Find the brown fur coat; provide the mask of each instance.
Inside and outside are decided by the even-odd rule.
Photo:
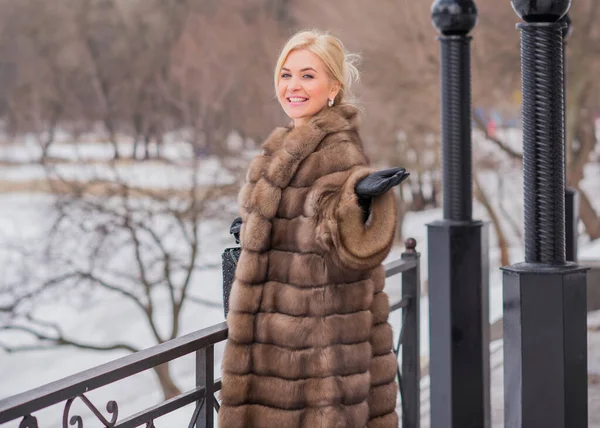
[[[252,161],[238,200],[243,221],[241,240],[242,250],[231,294],[228,318],[229,335],[222,364],[222,384],[219,428],[265,427],[274,428],[397,427],[396,402],[396,359],[392,351],[392,328],[387,322],[389,311],[388,297],[383,291],[385,273],[381,264],[392,244],[396,222],[395,199],[392,191],[373,199],[370,220],[365,223],[354,190],[355,184],[371,172],[357,130],[359,113],[353,106],[342,105],[325,109],[301,127],[276,129],[262,146],[264,152]]]

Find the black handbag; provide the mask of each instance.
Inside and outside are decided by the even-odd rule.
[[[239,247],[233,247],[227,248],[223,251],[222,256],[223,293],[223,306],[225,319],[227,317],[229,306],[229,298],[234,280],[237,265],[241,252],[241,248]],[[238,245],[240,242],[240,234],[242,222],[241,217],[237,217],[230,227],[230,232]]]
[[[222,254],[222,263],[223,285],[223,305],[225,318],[227,317],[229,305],[229,297],[234,280],[235,272],[241,251],[241,247],[231,247],[224,250]]]

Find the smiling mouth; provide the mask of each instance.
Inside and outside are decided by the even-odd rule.
[[[287,100],[292,103],[300,103],[304,102],[308,100],[308,98],[300,97],[288,97]]]

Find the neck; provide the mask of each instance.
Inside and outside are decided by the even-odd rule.
[[[296,119],[293,120],[294,129],[295,128],[304,125],[310,122],[311,119],[327,109],[329,107],[325,107],[322,109],[314,115],[309,117],[303,117]]]
[[[295,128],[299,127],[307,123],[308,123],[309,119],[305,118],[299,118],[301,119],[296,119],[293,121],[294,127]]]

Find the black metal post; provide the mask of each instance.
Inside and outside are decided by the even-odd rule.
[[[420,370],[420,267],[418,263],[416,267],[402,273],[402,299],[408,300],[408,305],[403,308],[402,373],[402,385],[405,392],[402,396],[403,403],[402,428],[420,428],[420,381],[421,377]],[[401,255],[402,260],[420,259],[420,255],[416,250],[416,241],[410,237],[406,242],[406,251]]]
[[[430,347],[431,411],[431,428],[488,428],[490,424],[489,377],[489,317],[487,256],[489,250],[484,244],[486,230],[481,222],[472,220],[471,99],[470,51],[471,37],[467,34],[476,26],[477,10],[473,0],[436,0],[432,8],[433,23],[440,33],[441,52],[443,210],[443,219],[428,225]]]
[[[579,200],[578,195],[575,189],[569,187],[566,179],[568,162],[566,138],[566,48],[567,40],[571,33],[572,27],[570,18],[567,12],[561,20],[564,25],[562,30],[563,50],[563,117],[565,117],[564,145],[565,169],[565,217],[566,261],[577,262],[578,228],[579,212],[578,208]]]
[[[566,262],[565,245],[565,188],[563,92],[564,88],[562,24],[557,21],[568,11],[570,0],[512,0],[513,8],[526,22],[518,25],[521,31],[523,142],[525,225],[525,262],[504,268],[504,351],[505,427],[587,428],[586,270],[574,264]]]
[[[196,352],[196,383],[197,387],[205,387],[205,394],[196,424],[196,428],[213,428],[214,426],[214,384],[214,346],[210,345],[205,348],[201,349]]]

